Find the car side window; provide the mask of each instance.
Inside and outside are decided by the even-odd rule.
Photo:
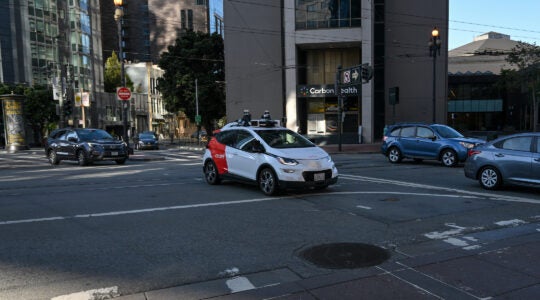
[[[243,149],[247,143],[254,139],[253,135],[252,135],[248,132],[247,131],[239,130],[237,135],[236,136],[236,142],[233,146],[233,147],[244,150]]]
[[[72,131],[68,132],[68,133],[64,135],[66,140],[70,140],[68,139],[73,138],[77,139],[78,138],[76,133],[73,131]]]
[[[415,131],[416,131],[414,126],[410,126],[408,127],[403,127],[401,131],[401,137],[414,137],[415,135]]]
[[[65,131],[67,132],[63,132],[61,135],[57,135],[57,139],[60,140],[64,141],[68,139],[67,138],[69,131]]]
[[[434,132],[430,129],[425,127],[417,127],[417,136],[421,138],[431,138],[434,136]]]
[[[513,137],[515,138],[510,138],[503,141],[500,144],[496,145],[496,147],[508,150],[522,151],[526,151],[530,152],[531,150],[532,137]]]
[[[236,138],[237,130],[226,130],[228,131],[223,131],[216,134],[216,140],[220,143],[231,147],[235,144],[236,140]]]
[[[399,136],[400,134],[401,127],[399,127],[394,129],[390,132],[390,136]]]

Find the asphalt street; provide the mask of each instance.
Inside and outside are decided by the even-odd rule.
[[[291,232],[299,230],[303,224],[308,224],[310,215],[318,216],[326,226],[334,220],[336,228],[320,233],[319,240],[332,241],[332,234],[358,236],[350,240],[371,240],[390,255],[384,262],[369,267],[347,268],[323,268],[308,262],[264,269],[222,268],[222,274],[214,278],[194,280],[176,286],[173,279],[160,288],[129,292],[121,286],[102,284],[43,299],[167,299],[536,299],[540,293],[540,261],[536,258],[540,252],[540,197],[537,189],[510,188],[492,193],[478,188],[477,183],[463,178],[461,168],[444,168],[434,163],[389,165],[373,148],[361,150],[350,148],[333,156],[340,171],[340,184],[324,193],[285,194],[277,198],[256,197],[245,198],[253,190],[228,183],[218,189],[224,193],[218,203],[202,199],[195,205],[178,205],[171,198],[165,206],[133,210],[118,208],[112,212],[90,215],[79,215],[77,206],[63,208],[66,212],[57,217],[98,220],[112,213],[120,216],[143,215],[151,211],[192,211],[202,208],[222,207],[221,213],[226,213],[229,206],[250,205],[252,212],[243,216],[253,222],[265,211],[269,214],[276,201],[295,200],[283,209],[303,211],[308,214],[296,223],[299,228],[288,228]],[[21,170],[44,170],[50,168],[41,148],[13,153],[0,152],[0,181],[5,180],[1,188],[5,211],[15,211],[10,201],[19,189],[16,180],[6,185]],[[128,165],[120,167],[136,172],[157,163],[182,162],[198,171],[202,149],[169,149],[165,150],[137,152],[132,157],[134,169]],[[34,212],[34,218],[0,215],[0,231],[19,228],[17,224],[45,224],[55,217],[39,218],[39,212]],[[341,226],[360,219],[382,233],[365,232],[361,229]],[[82,176],[86,173],[73,163],[60,164],[71,177]],[[456,174],[455,179],[440,182],[436,174]],[[268,254],[291,245],[268,245]],[[0,285],[0,295],[10,295],[10,286]],[[157,181],[143,183],[147,186],[165,186],[170,183]],[[12,268],[5,259],[0,268],[11,274]],[[186,172],[179,180],[189,182],[192,173]],[[294,250],[295,256],[310,245],[309,243]],[[275,232],[285,233],[288,229],[276,227]],[[94,169],[106,175],[106,170],[98,166]],[[229,198],[228,190],[235,192],[238,196]],[[314,232],[305,231],[305,236],[312,236]],[[286,256],[280,260],[297,260]],[[362,238],[355,231],[367,235]],[[16,243],[10,243],[12,249],[16,248]],[[94,202],[107,201],[95,198]],[[313,228],[320,226],[312,221]],[[259,219],[263,224],[268,220]],[[168,194],[162,190],[158,194]],[[176,179],[177,184],[184,184]]]

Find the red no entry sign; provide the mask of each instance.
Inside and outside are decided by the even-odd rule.
[[[127,101],[131,99],[131,92],[129,88],[125,87],[120,87],[118,88],[117,89],[117,99],[120,100]]]

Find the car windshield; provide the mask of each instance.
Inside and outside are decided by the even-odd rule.
[[[315,145],[311,142],[302,136],[290,130],[277,129],[275,130],[254,130],[270,147],[277,148],[298,148],[315,147]]]
[[[81,141],[106,140],[114,140],[114,139],[110,134],[103,130],[81,130],[77,132],[79,137]]]
[[[139,134],[139,138],[142,139],[153,139],[155,138],[154,135],[150,134]]]
[[[450,127],[442,125],[436,125],[432,127],[441,137],[446,138],[460,138],[464,137],[463,135],[454,129]]]

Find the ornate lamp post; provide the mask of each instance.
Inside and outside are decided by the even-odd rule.
[[[119,44],[119,57],[121,64],[121,86],[124,87],[126,86],[125,73],[124,60],[123,56],[122,35],[122,24],[124,13],[122,5],[123,5],[123,0],[113,0],[116,7],[115,11],[114,18],[117,23],[118,38]],[[125,100],[123,104],[123,122],[124,132],[123,137],[129,148],[128,125],[128,115],[130,100]]]
[[[432,114],[433,119],[433,123],[436,123],[436,60],[437,56],[440,56],[441,41],[440,39],[438,27],[434,27],[432,31],[432,36],[428,44],[430,50],[430,54],[433,58],[433,91],[432,102],[433,116]]]

